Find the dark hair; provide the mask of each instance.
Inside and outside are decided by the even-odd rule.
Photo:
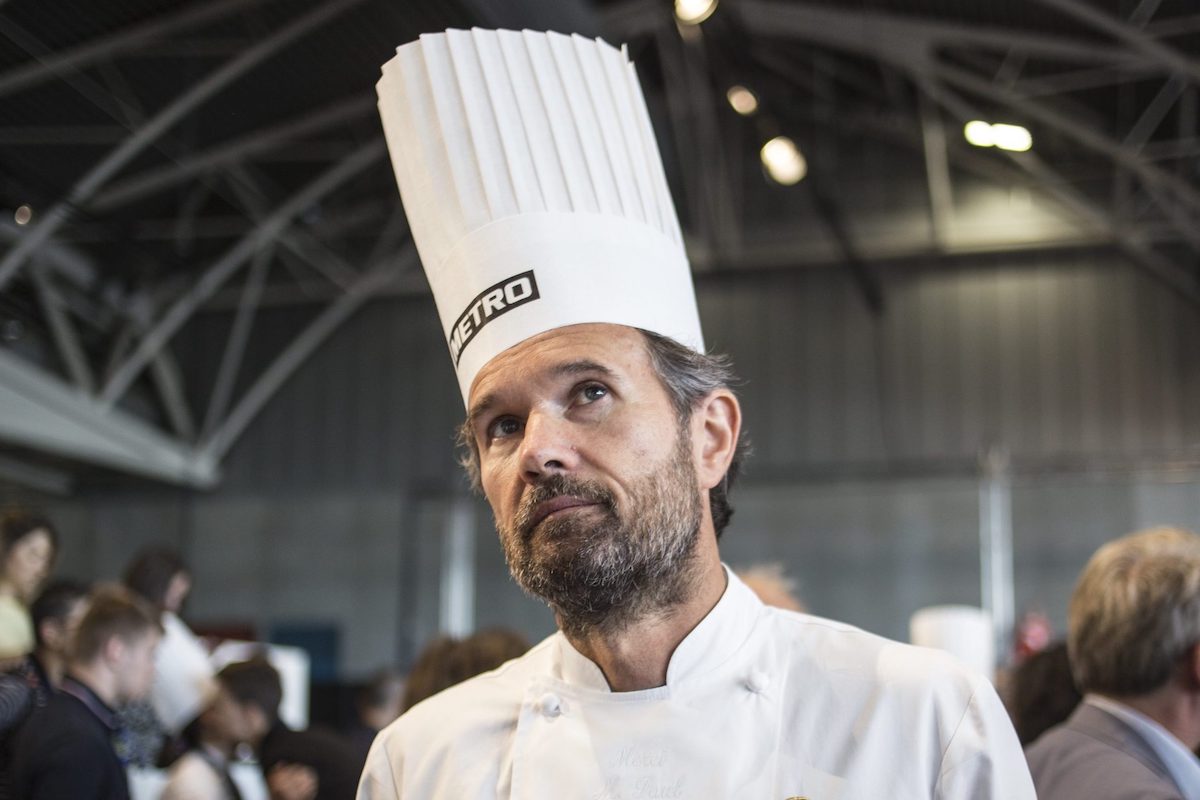
[[[3,514],[0,518],[0,560],[7,559],[14,546],[23,539],[39,530],[43,530],[47,533],[52,547],[52,551],[56,554],[58,549],[58,540],[57,531],[49,519],[42,515],[23,509],[11,509]]]
[[[740,383],[733,370],[732,363],[728,356],[698,352],[662,335],[639,328],[652,364],[670,398],[680,425],[685,427],[699,403],[716,389],[731,389]],[[729,494],[742,469],[743,462],[751,453],[748,437],[740,433],[733,458],[723,480],[709,490],[710,508],[716,536],[720,537],[732,517],[733,509],[729,501]],[[480,491],[479,453],[473,430],[467,420],[458,428],[457,441],[460,452],[460,460],[475,491]]]
[[[440,637],[431,642],[419,656],[409,675],[402,709],[407,710],[421,701],[467,679],[496,668],[505,662],[522,655],[529,649],[529,643],[521,634],[508,629],[497,628],[481,631],[461,640],[450,637]]]
[[[123,584],[156,606],[160,611],[164,610],[164,600],[172,579],[179,574],[188,572],[186,565],[178,552],[172,549],[158,546],[153,546],[141,550],[127,568],[122,579]]]
[[[94,590],[90,596],[88,608],[75,634],[71,648],[72,660],[89,664],[100,656],[108,642],[115,636],[126,642],[132,642],[151,632],[162,632],[157,613],[147,602],[121,586],[110,585]]]
[[[216,674],[216,678],[233,696],[241,705],[252,705],[264,712],[271,724],[278,720],[279,708],[282,698],[282,686],[279,673],[265,657],[258,656],[245,661],[228,664]]]
[[[391,670],[381,670],[372,676],[356,693],[356,705],[361,710],[384,707],[392,703],[401,696],[405,688],[404,678],[399,674]]]
[[[1030,656],[1016,668],[1012,675],[1009,694],[1009,711],[1021,745],[1028,746],[1048,729],[1066,720],[1082,699],[1072,677],[1066,641],[1059,641]]]
[[[645,339],[650,359],[671,399],[681,426],[687,424],[698,404],[713,391],[720,389],[731,389],[739,383],[728,356],[717,354],[706,354],[690,349],[667,337],[648,331],[639,329]],[[723,479],[709,490],[710,509],[717,538],[721,536],[734,513],[729,500],[729,493],[741,472],[743,461],[750,453],[749,439],[739,433],[739,439],[735,444],[734,456]]]
[[[41,628],[43,622],[50,620],[64,621],[76,604],[87,597],[90,588],[85,584],[74,580],[63,579],[54,582],[44,588],[30,607],[30,614],[37,647],[44,646]]]

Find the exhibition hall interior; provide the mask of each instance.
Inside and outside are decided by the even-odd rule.
[[[678,221],[707,351],[730,357],[749,455],[729,496],[734,515],[719,541],[720,560],[787,606],[894,640],[948,649],[1004,689],[1021,662],[1066,638],[1072,590],[1096,549],[1140,529],[1200,525],[1200,8],[1187,0],[1029,0],[1019,3],[873,0],[0,0],[0,508],[50,529],[52,550],[35,588],[66,580],[135,589],[138,561],[157,553],[186,584],[180,596],[148,598],[188,630],[214,669],[265,653],[281,676],[287,723],[361,734],[357,700],[382,680],[411,690],[423,655],[485,631],[511,634],[519,652],[556,632],[555,613],[512,578],[488,496],[472,486],[457,438],[465,413],[450,319],[440,318],[409,193],[382,117],[381,68],[402,45],[445,30],[555,31],[617,46],[633,64]],[[123,752],[134,796],[158,798],[168,763],[158,748],[180,731],[163,717],[154,755],[139,765]],[[236,776],[244,797],[268,795],[253,771]],[[13,581],[6,550],[0,593]]]

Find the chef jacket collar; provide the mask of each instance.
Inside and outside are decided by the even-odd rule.
[[[728,584],[719,602],[680,643],[669,660],[667,672],[667,688],[700,676],[722,665],[739,650],[748,637],[764,607],[758,597],[724,564]],[[567,683],[581,688],[600,691],[611,691],[601,670],[596,664],[576,650],[561,633],[557,636],[560,646],[561,679]]]

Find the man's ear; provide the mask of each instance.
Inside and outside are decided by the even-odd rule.
[[[1200,693],[1200,641],[1187,648],[1183,659],[1185,687],[1190,691],[1194,693]]]
[[[38,639],[42,642],[52,651],[62,651],[64,643],[65,633],[61,624],[52,619],[44,619],[38,627]]]
[[[711,489],[723,480],[736,453],[741,424],[741,411],[736,396],[727,389],[717,389],[704,398],[693,411],[692,420],[693,452],[697,476],[702,489]]]
[[[119,665],[123,660],[127,649],[127,645],[119,635],[111,635],[105,642],[101,652],[104,660],[108,665],[113,666]]]

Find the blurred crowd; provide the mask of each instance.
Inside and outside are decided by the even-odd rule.
[[[486,630],[462,639],[442,636],[429,643],[406,675],[384,669],[358,688],[353,723],[341,729],[317,726],[293,730],[280,717],[285,687],[269,650],[254,651],[249,658],[222,662],[179,616],[193,579],[180,554],[165,548],[146,548],[131,559],[120,583],[91,586],[70,579],[49,580],[60,544],[52,521],[24,509],[0,516],[0,798],[179,800],[345,800],[354,797],[359,776],[375,735],[410,707],[447,688],[525,654],[530,644],[513,630]],[[1044,617],[1021,633],[1012,666],[996,678],[1043,798],[1200,797],[1200,537],[1185,531],[1160,527],[1105,544],[1085,566],[1070,604],[1067,638],[1054,640]],[[758,565],[737,571],[764,603],[803,612],[794,584],[778,565]]]
[[[252,648],[250,658],[225,662],[179,615],[192,588],[192,577],[180,554],[162,546],[144,549],[131,559],[119,583],[91,585],[68,579],[49,580],[60,545],[54,524],[44,516],[22,509],[0,515],[0,800],[157,800],[346,800],[354,796],[366,754],[376,734],[410,706],[448,686],[494,668],[528,650],[528,642],[514,631],[486,630],[464,639],[441,637],[430,644],[407,677],[389,669],[376,674],[357,691],[354,722],[341,730],[320,725],[292,730],[281,717],[285,686],[269,648]]]

